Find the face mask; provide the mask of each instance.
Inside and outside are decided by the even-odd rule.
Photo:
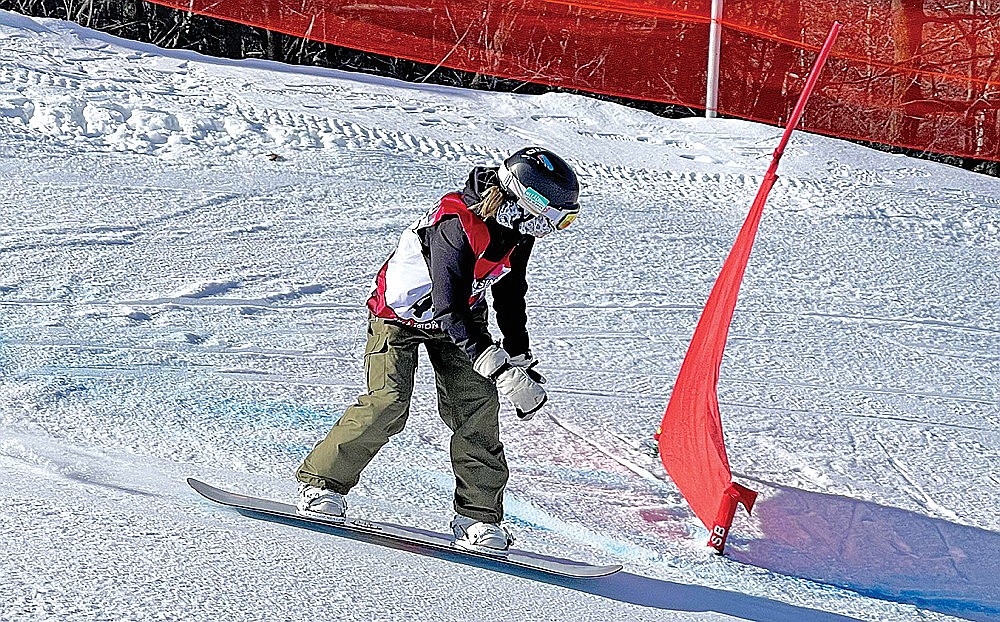
[[[494,217],[500,225],[526,235],[530,235],[534,237],[542,237],[556,230],[553,224],[546,218],[539,216],[528,216],[516,202],[508,200],[500,207]]]
[[[524,234],[530,235],[537,238],[543,237],[557,230],[553,223],[547,218],[543,216],[533,216],[519,224],[519,231]]]
[[[513,201],[506,199],[497,211],[494,217],[499,224],[509,229],[518,230],[518,226],[524,219],[524,215],[522,209]]]

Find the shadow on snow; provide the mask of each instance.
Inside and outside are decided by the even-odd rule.
[[[778,489],[778,493],[759,500],[754,511],[765,535],[762,539],[735,543],[728,555],[733,559],[779,573],[845,588],[870,597],[901,603],[981,622],[1000,620],[1000,534],[915,513],[839,496],[809,492],[767,483]]]
[[[361,532],[349,532],[320,524],[300,521],[293,517],[287,517],[249,510],[236,510],[250,517],[336,535],[461,564],[503,573],[603,597],[625,603],[666,610],[692,612],[714,612],[756,622],[858,622],[855,618],[820,611],[741,593],[656,579],[624,572],[597,578],[570,578],[518,567],[481,557],[471,557],[461,553],[428,548],[397,541],[393,542]]]

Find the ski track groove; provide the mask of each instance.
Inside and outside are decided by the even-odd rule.
[[[360,123],[338,117],[296,114],[277,108],[265,108],[246,102],[235,101],[213,115],[202,110],[191,127],[183,127],[179,119],[191,111],[153,111],[162,125],[175,135],[196,134],[201,126],[222,127],[223,121],[234,116],[242,118],[259,136],[268,135],[279,140],[285,136],[291,146],[298,148],[335,148],[388,150],[396,154],[417,153],[443,160],[474,163],[497,162],[506,157],[506,150],[435,138]],[[76,93],[84,86],[78,81],[61,81],[36,68],[19,68],[13,71],[5,66],[0,66],[0,83],[9,83],[15,91],[21,92],[24,85],[44,85],[66,89],[67,106],[71,110],[66,123],[50,129],[50,135],[56,138],[83,136],[98,144],[114,131],[89,130],[83,118],[88,107],[117,112],[122,118],[120,127],[133,119],[133,115],[146,109],[142,92],[124,87],[130,97],[128,105],[113,103],[103,108],[100,99],[89,99]],[[716,186],[726,193],[736,188],[754,189],[761,183],[762,175],[695,171],[653,170],[582,161],[572,161],[585,179],[608,180],[630,186],[648,186],[668,181],[675,185],[679,194],[692,195],[706,186]],[[1,117],[19,118],[28,126],[44,132],[45,126],[34,120],[41,112],[28,97],[21,96],[15,100],[8,98],[8,107]],[[782,175],[775,187],[810,191],[816,194],[826,193],[830,183]],[[146,145],[146,151],[156,151],[169,141],[160,135],[156,144]],[[105,89],[106,80],[94,78],[95,88]],[[411,113],[417,112],[395,101],[396,108]],[[601,133],[590,133],[597,138]]]
[[[181,219],[203,210],[218,208],[233,200],[238,199],[240,195],[234,194],[225,194],[211,198],[192,206],[173,211],[132,226],[117,226],[109,225],[93,227],[65,228],[45,228],[24,230],[11,234],[0,234],[0,241],[7,237],[23,240],[4,246],[0,246],[0,252],[16,252],[61,249],[96,246],[122,246],[134,244],[142,238],[154,233],[151,229],[158,225],[172,220]]]
[[[889,464],[892,468],[908,486],[908,496],[931,516],[938,516],[949,521],[959,522],[959,517],[951,510],[935,502],[917,481],[911,476],[903,465],[896,459],[885,445],[882,440],[877,437],[873,437],[874,442],[882,449]]]
[[[109,345],[90,343],[81,343],[66,341],[55,343],[17,339],[3,341],[6,346],[27,346],[46,349],[60,349],[77,351],[86,350],[105,352],[138,352],[156,354],[190,354],[197,356],[208,354],[215,356],[253,356],[310,360],[333,360],[354,362],[356,357],[350,356],[302,351],[271,349],[256,347],[234,348],[218,348],[214,346],[204,346],[197,343],[198,351],[193,353],[190,349],[146,346],[124,346],[119,344]]]
[[[727,385],[744,385],[765,387],[779,385],[784,387],[805,389],[826,392],[835,392],[839,394],[850,393],[893,396],[987,405],[1000,407],[1000,403],[985,397],[911,391],[903,389],[887,389],[851,386],[842,386],[827,384],[822,385],[805,383],[748,380],[743,378],[721,376],[721,382]],[[563,392],[569,394],[615,399],[635,395],[634,390],[612,391],[602,391],[579,389],[552,389],[551,391]],[[654,374],[643,374],[639,377],[645,380],[663,378],[664,396],[670,395],[666,389],[674,380],[674,375]],[[546,371],[550,373],[556,371],[565,372],[565,368],[547,366]],[[642,397],[660,397],[651,394]],[[572,370],[585,372],[588,370]],[[621,371],[617,375],[623,375]]]
[[[256,348],[234,349],[219,349],[197,346],[198,351],[182,348],[170,348],[105,346],[90,344],[50,344],[38,343],[29,345],[43,349],[60,349],[73,351],[90,350],[104,353],[118,351],[168,355],[255,357],[312,361],[331,361],[354,363],[355,357],[331,354],[270,351]],[[719,400],[720,405],[734,408],[879,421],[896,421],[910,425],[960,429],[980,432],[991,431],[991,427],[914,419],[890,415],[874,415],[846,412],[838,408],[836,413],[829,410],[794,409],[758,403]],[[193,360],[186,362],[214,375],[238,375],[247,382],[277,383],[298,386],[359,388],[358,383],[330,381],[323,375],[288,377],[277,372],[254,369],[233,370],[220,368],[215,364],[198,363]],[[604,391],[569,389],[548,389],[553,395],[565,395],[619,401],[624,398],[642,401],[654,400],[665,405],[670,392],[639,395],[634,390],[618,391]],[[81,372],[88,372],[99,368],[101,379],[117,371],[129,375],[142,375],[141,365],[77,366],[62,364],[59,369],[75,371],[69,375],[82,376]],[[900,392],[888,394],[919,399],[935,399],[946,401],[981,403],[993,406],[994,402],[951,396]],[[882,394],[882,390],[838,389],[834,387],[812,387],[803,384],[801,388],[808,388],[836,390],[840,393],[849,392]],[[21,373],[26,376],[51,374],[53,370],[44,366],[40,371]],[[5,342],[11,346],[27,345],[23,339]],[[750,384],[735,380],[727,380],[728,384]],[[145,367],[163,365],[151,361]]]
[[[548,416],[549,420],[573,436],[579,441],[595,449],[603,455],[624,467],[636,475],[646,480],[658,483],[662,483],[663,479],[655,475],[648,470],[635,463],[623,457],[613,450],[596,441],[575,427],[564,421],[550,414]]]
[[[114,301],[84,302],[86,306],[116,305],[147,306],[189,305],[194,306],[244,306],[275,310],[292,309],[340,310],[358,310],[358,304],[312,303],[299,305],[289,304],[274,304],[266,298],[248,299],[196,299],[180,297],[157,297],[146,299],[125,299]],[[1000,335],[1000,329],[996,329],[924,318],[886,317],[810,312],[784,312],[753,309],[749,313],[774,317],[840,319],[881,324],[911,325],[941,330],[992,335]],[[529,304],[528,309],[575,311],[586,313],[597,311],[621,312],[624,306],[611,304],[594,306],[582,305],[559,305],[545,306]],[[661,306],[648,305],[638,308],[625,306],[630,313],[648,312],[658,313],[664,310],[691,312],[699,312],[703,309],[699,306],[666,304]],[[36,306],[62,303],[44,300],[0,300],[0,306]],[[982,351],[971,352],[955,349],[958,359],[967,356],[995,359],[1000,355]],[[733,334],[734,338],[751,339],[756,336]],[[942,350],[941,348],[920,345],[927,350]],[[670,336],[689,336],[688,332],[670,334]],[[559,338],[559,335],[546,334],[545,338]],[[573,338],[581,337],[579,333],[572,333]]]
[[[953,330],[961,332],[978,333],[993,335],[1000,335],[1000,329],[951,322],[929,318],[878,316],[825,312],[779,311],[764,309],[749,309],[748,311],[757,315],[772,317],[811,318],[823,320],[839,320],[865,322],[876,324],[892,324],[926,326],[934,329]],[[579,303],[559,305],[528,305],[529,308],[586,312],[620,312],[625,308],[631,313],[647,312],[658,313],[664,310],[695,313],[701,314],[703,306],[670,303],[656,304],[644,304],[640,306],[630,306],[626,300],[622,302],[594,305]]]
[[[844,412],[830,413],[832,412],[766,406],[737,402],[726,402],[720,401],[720,405],[743,408],[787,413],[791,413],[873,421],[879,422],[892,421],[914,426],[919,428],[929,426],[948,429],[966,430],[980,433],[993,431],[992,427],[976,426],[945,422],[928,421],[888,415],[870,415]]]

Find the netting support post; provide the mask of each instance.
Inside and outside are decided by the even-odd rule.
[[[722,28],[723,0],[712,0],[709,40],[706,99],[706,118],[717,118],[721,44]]]

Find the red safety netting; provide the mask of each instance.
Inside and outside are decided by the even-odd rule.
[[[727,0],[724,8],[719,112],[779,125],[787,119],[802,82],[832,21],[844,23],[843,33],[800,127],[821,133],[978,158],[1000,160],[1000,0],[819,0],[813,1]],[[159,4],[356,49],[490,75],[633,98],[704,107],[711,0],[399,0],[375,3],[339,0],[155,0]]]
[[[724,114],[781,124],[787,119],[808,69],[833,20],[844,25],[831,59],[801,123],[801,128],[839,136],[1000,161],[1000,2],[987,0],[900,0],[869,2],[854,0],[811,3],[726,0],[724,19],[723,56],[719,109]]]
[[[567,0],[399,0],[388,2],[357,2],[338,0],[155,0],[159,4],[369,52],[500,77],[636,98],[656,99],[693,106],[703,106],[706,60],[703,53],[694,58],[689,51],[706,49],[708,38],[707,24],[711,0],[641,1],[618,5],[601,0],[574,2]]]

